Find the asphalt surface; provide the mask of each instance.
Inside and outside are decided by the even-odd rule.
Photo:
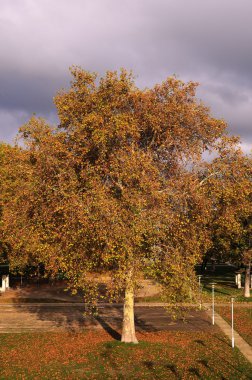
[[[122,323],[122,305],[104,305],[99,306],[97,315],[89,315],[83,304],[73,303],[47,303],[38,303],[34,304],[0,304],[0,333],[18,332],[49,331],[79,331],[90,328],[107,330],[112,334],[120,331]],[[189,331],[212,330],[213,329],[210,318],[205,311],[201,311],[189,310],[185,319],[181,318],[174,320],[164,308],[159,306],[135,306],[135,316],[136,330],[150,332],[166,330],[183,331]]]

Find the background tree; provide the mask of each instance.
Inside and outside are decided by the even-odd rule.
[[[212,247],[206,254],[222,261],[230,261],[235,264],[244,264],[246,267],[244,294],[245,298],[250,296],[250,265],[251,259],[250,254],[252,225],[251,227],[252,204],[252,188],[251,184],[252,178],[252,161],[251,156],[244,155],[237,145],[234,138],[232,143],[230,139],[229,144],[221,142],[219,149],[219,156],[210,163],[206,164],[207,168],[204,173],[204,178],[202,182],[206,188],[206,195],[212,202],[212,218],[208,227],[212,235]]]
[[[132,75],[123,70],[119,73],[109,72],[98,81],[96,75],[75,67],[72,70],[73,79],[70,90],[59,92],[55,99],[60,125],[55,130],[40,119],[33,118],[20,130],[25,146],[23,168],[26,174],[28,194],[23,197],[17,188],[17,202],[9,202],[5,217],[6,232],[22,224],[25,237],[32,236],[32,244],[25,238],[20,239],[27,242],[26,251],[37,255],[46,265],[49,270],[62,270],[67,273],[71,288],[86,290],[86,299],[95,304],[97,293],[97,283],[93,273],[108,271],[111,277],[108,293],[112,299],[124,292],[124,312],[122,334],[122,342],[137,342],[134,324],[134,292],[143,271],[158,280],[174,301],[187,297],[192,297],[194,284],[194,265],[209,245],[207,226],[209,206],[197,173],[203,151],[214,147],[225,131],[225,123],[211,117],[207,108],[195,98],[196,83],[186,84],[174,78],[170,78],[151,89],[140,90],[135,86]],[[20,252],[17,238],[13,245],[15,251]]]
[[[2,230],[2,226],[3,222],[2,218],[3,214],[4,200],[5,200],[3,186],[3,167],[5,163],[5,152],[7,147],[5,143],[0,143],[0,175],[1,173],[0,179],[1,177],[0,186],[0,231]],[[0,263],[5,263],[7,259],[7,245],[2,236],[0,234]]]
[[[37,231],[32,232],[34,228],[33,223],[29,218],[29,214],[25,215],[33,198],[33,180],[31,174],[27,152],[23,149],[17,146],[14,147],[3,143],[0,146],[0,197],[1,219],[0,230],[1,252],[3,261],[10,263],[10,271],[22,273],[27,265],[33,265],[36,261],[36,251],[34,248],[34,244],[37,240],[35,235]]]

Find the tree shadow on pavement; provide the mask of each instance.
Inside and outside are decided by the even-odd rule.
[[[114,339],[118,340],[120,336],[119,332],[122,327],[123,313],[122,305],[111,304],[103,306],[98,304],[98,316],[94,316],[85,314],[85,306],[80,303],[74,297],[75,302],[69,303],[70,298],[68,293],[64,302],[37,303],[31,302],[27,302],[22,304],[16,303],[12,305],[13,313],[8,310],[4,311],[4,304],[1,305],[1,322],[6,326],[10,325],[10,331],[13,326],[23,332],[30,331],[60,331],[79,332],[91,328],[102,328],[108,332]],[[174,331],[214,331],[209,318],[204,311],[189,310],[188,316],[185,322],[180,319],[174,321],[167,311],[163,307],[135,306],[135,323],[137,332],[153,332],[165,330]],[[50,292],[50,287],[44,287],[40,293],[31,288],[26,288],[25,292],[28,300],[33,298],[35,294],[39,302],[42,294],[45,295]],[[52,295],[55,296],[56,290],[49,294],[48,301]],[[61,297],[63,292],[59,289]]]

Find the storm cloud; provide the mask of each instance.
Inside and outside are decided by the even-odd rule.
[[[1,0],[0,5],[0,135],[0,140],[11,141],[20,126],[34,113],[56,123],[56,115],[52,99],[58,89],[69,85],[70,76],[68,69],[73,64],[81,66],[85,69],[103,74],[107,70],[113,70],[122,67],[133,70],[139,87],[151,86],[173,74],[186,81],[192,80],[200,83],[198,95],[209,106],[216,117],[224,118],[228,122],[230,132],[241,136],[244,149],[248,152],[252,146],[252,51],[250,47],[252,39],[252,2],[248,0],[233,1],[227,0],[123,0],[52,0]]]

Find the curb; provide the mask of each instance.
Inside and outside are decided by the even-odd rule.
[[[235,345],[246,358],[252,365],[252,347],[234,330]],[[215,323],[230,340],[231,340],[231,327],[219,314],[215,312]],[[212,316],[212,312],[210,311],[206,311],[210,318]]]

